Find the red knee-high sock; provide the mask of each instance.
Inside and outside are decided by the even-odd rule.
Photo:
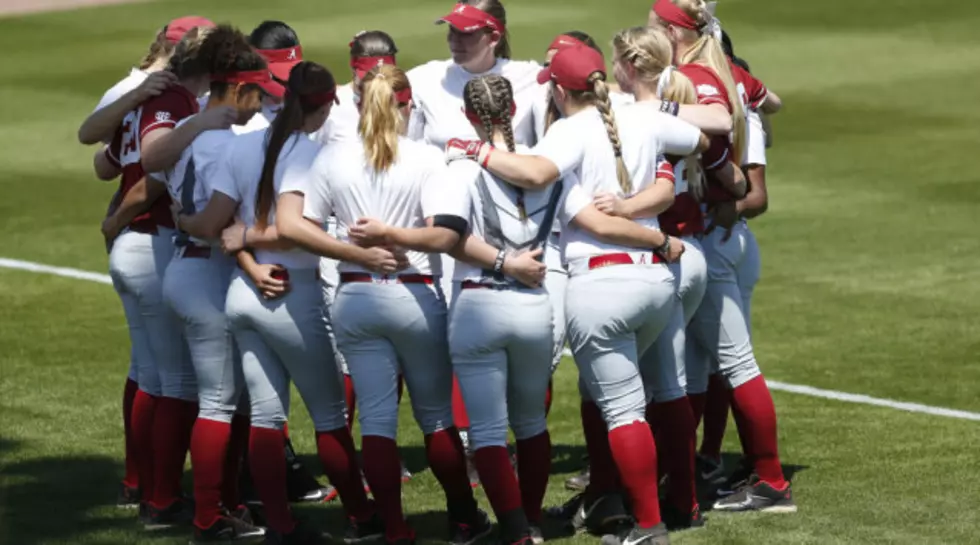
[[[590,482],[588,488],[588,497],[594,498],[613,491],[619,487],[619,480],[610,448],[608,428],[597,405],[590,401],[582,401],[580,409],[583,428],[590,467]]]
[[[351,375],[344,375],[345,399],[347,411],[347,425],[348,429],[352,429],[355,417],[356,405],[356,396]]]
[[[235,509],[241,502],[239,485],[243,458],[248,448],[250,431],[250,418],[246,415],[234,414],[231,424],[231,431],[224,468],[224,473],[222,483],[222,504],[229,509]]]
[[[458,380],[454,375],[453,379],[452,394],[452,405],[454,422],[456,429],[468,429],[470,426],[470,422],[466,410]]]
[[[153,482],[154,472],[153,429],[158,398],[138,389],[134,398],[132,414],[133,443],[134,455],[139,476],[138,478],[142,502],[148,502],[152,499],[154,490]]]
[[[680,398],[669,402],[650,404],[647,409],[648,419],[652,419],[658,458],[660,465],[670,477],[670,485],[667,500],[683,513],[691,512],[697,504],[695,488],[695,454],[696,432],[694,427],[692,410],[687,398]]]
[[[400,405],[403,396],[404,388],[404,379],[403,375],[399,374],[397,380],[397,399]]]
[[[164,509],[180,498],[181,492],[181,478],[195,418],[198,404],[174,398],[162,397],[158,401],[154,419],[153,436],[154,464],[154,491],[151,503],[155,508]]]
[[[444,489],[446,495],[451,517],[462,522],[470,522],[476,510],[476,504],[467,473],[465,451],[456,428],[451,427],[425,436],[426,454],[431,470]],[[400,469],[400,465],[396,463],[396,469]]]
[[[638,421],[631,424],[618,427],[609,432],[609,442],[614,459],[624,486],[630,495],[633,512],[639,526],[645,528],[653,527],[661,522],[660,515],[657,474],[656,448],[653,436],[648,424],[642,421]]]
[[[193,429],[190,451],[192,467],[195,508],[194,525],[201,529],[210,528],[217,520],[221,513],[222,486],[225,473],[225,463],[232,431],[232,424],[198,417]],[[235,508],[236,504],[228,507]]]
[[[549,380],[549,383],[545,399],[545,408],[546,416],[550,415],[551,408],[553,399],[553,380]]]
[[[532,523],[540,523],[542,512],[542,505],[549,478],[551,466],[551,443],[549,431],[527,439],[516,441],[519,483],[523,505],[528,519]],[[481,482],[485,483],[487,481],[481,478]]]
[[[138,390],[138,385],[133,379],[127,379],[125,384],[122,405],[124,429],[125,451],[125,475],[123,481],[124,486],[131,488],[139,488],[139,472],[138,468],[135,443],[133,435],[132,415],[135,398]]]
[[[367,435],[362,437],[362,452],[364,473],[385,526],[387,542],[391,542],[403,538],[414,539],[414,532],[404,519],[401,498],[401,475],[398,450],[395,440],[384,437]]]
[[[503,518],[505,514],[522,507],[522,495],[510,458],[508,448],[501,446],[491,446],[478,449],[474,452],[473,461],[484,487],[488,499],[494,512],[499,520]]]
[[[344,427],[334,430],[316,433],[318,456],[332,485],[336,488],[348,516],[360,521],[364,521],[371,517],[373,513],[362,484],[360,468],[357,460],[353,442],[350,431]]]
[[[736,417],[736,422],[744,436],[745,446],[751,450],[746,453],[750,460],[754,460],[754,466],[759,478],[777,489],[782,489],[786,485],[778,453],[777,422],[772,396],[764,379],[761,375],[732,390],[732,409]]]
[[[714,373],[710,378],[703,420],[703,432],[700,453],[704,457],[714,460],[720,460],[722,444],[727,425],[731,393],[723,377]]]
[[[688,401],[692,409],[694,420],[694,428],[697,429],[701,422],[705,409],[707,393],[689,393],[687,396]]]
[[[263,507],[269,528],[282,533],[292,532],[295,524],[288,501],[286,478],[286,463],[284,446],[285,438],[283,432],[278,430],[252,426],[249,436],[249,460],[252,479],[259,497],[263,503]]]

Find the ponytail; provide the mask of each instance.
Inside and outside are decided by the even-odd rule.
[[[296,65],[291,71],[282,109],[270,126],[266,136],[264,161],[256,194],[255,209],[256,226],[263,229],[269,224],[269,217],[275,198],[275,187],[274,176],[280,155],[288,139],[303,127],[308,118],[320,112],[322,108],[329,108],[336,96],[336,83],[331,73],[325,68],[313,62],[303,61]]]
[[[175,49],[175,45],[167,39],[165,30],[161,30],[156,36],[154,42],[151,44],[147,53],[141,61],[138,68],[145,71],[161,60],[169,60]]]
[[[629,196],[633,189],[630,175],[622,156],[622,148],[617,125],[609,97],[608,88],[604,80],[606,75],[601,72],[595,72],[589,78],[595,98],[595,105],[604,123],[608,138],[612,146],[616,160],[617,179],[620,187],[625,196]]]
[[[358,131],[363,142],[365,154],[368,163],[375,172],[386,172],[395,162],[398,152],[398,140],[403,131],[405,120],[399,108],[410,101],[410,85],[406,75],[402,70],[392,65],[383,65],[373,69],[364,76],[361,85],[361,114],[358,126]]]

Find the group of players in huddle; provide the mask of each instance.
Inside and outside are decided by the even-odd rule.
[[[127,462],[119,503],[136,507],[148,531],[192,521],[195,543],[261,539],[270,544],[318,544],[326,537],[292,515],[290,501],[338,497],[350,522],[343,535],[348,544],[377,538],[404,545],[416,538],[402,510],[401,485],[409,476],[400,462],[396,439],[402,383],[407,387],[430,467],[445,493],[451,544],[468,545],[490,533],[492,522],[473,497],[473,482],[482,482],[504,543],[539,543],[551,458],[547,421],[554,372],[567,341],[578,369],[581,418],[590,469],[565,483],[583,492],[549,513],[598,536],[608,545],[668,544],[668,532],[703,527],[697,481],[716,484],[714,511],[794,512],[796,507],[779,461],[775,409],[751,348],[749,308],[759,269],[758,247],[745,221],[765,212],[766,116],[780,110],[781,100],[748,72],[704,0],[656,0],[645,24],[617,32],[608,58],[588,34],[570,31],[552,40],[543,63],[511,60],[505,9],[498,0],[463,0],[437,22],[447,24],[450,59],[399,69],[393,39],[382,30],[360,32],[350,43],[351,82],[339,86],[328,68],[305,59],[296,33],[285,22],[265,21],[249,34],[196,16],[176,19],[160,30],[141,66],[111,89],[78,131],[83,144],[105,143],[93,157],[96,175],[121,182],[102,225],[113,283],[122,301],[132,341],[131,366],[123,398]],[[290,382],[295,384],[313,420],[317,453],[332,487],[322,491],[294,457],[288,436]],[[742,467],[726,475],[719,455],[730,406],[743,450]],[[193,471],[193,498],[184,496],[179,485],[187,451]],[[357,408],[363,444],[358,458],[350,430]],[[698,453],[695,432],[704,419],[704,439]],[[242,482],[255,490],[247,507]]]

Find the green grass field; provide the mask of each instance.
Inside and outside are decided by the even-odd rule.
[[[775,120],[775,146],[770,155],[770,210],[752,224],[763,250],[764,272],[754,303],[756,351],[765,372],[772,380],[980,413],[980,240],[976,235],[980,191],[975,146],[980,140],[980,37],[980,5],[964,2],[945,10],[928,0],[822,0],[722,0],[717,13],[756,74],[783,97],[787,108]],[[357,30],[380,27],[396,37],[405,67],[447,55],[443,31],[430,24],[452,4],[446,1],[338,0],[165,1],[0,20],[1,103],[0,256],[104,273],[107,261],[97,226],[114,187],[93,180],[89,150],[76,143],[75,131],[103,91],[140,59],[156,28],[173,17],[194,12],[249,29],[265,18],[285,19],[298,30],[308,57],[346,75],[346,43]],[[132,514],[112,507],[122,469],[121,388],[128,361],[127,332],[117,296],[108,285],[0,268],[0,544],[9,545],[186,544],[187,535],[146,536]],[[798,515],[709,515],[708,529],[673,538],[677,544],[964,544],[980,542],[980,423],[776,392],[783,460],[793,471]],[[617,28],[644,23],[650,1],[509,0],[510,26],[517,58],[538,57],[557,32],[582,28],[606,43]],[[560,368],[551,429],[556,446],[549,505],[567,499],[562,480],[578,469],[582,451],[573,364]],[[420,437],[404,405],[402,440],[406,462],[418,475],[404,490],[406,507],[423,540],[442,538],[443,499],[423,460]],[[292,411],[294,440],[302,454],[314,453],[309,416],[298,406]],[[301,508],[329,530],[341,521],[337,505]],[[732,433],[726,446],[734,457],[738,443]]]

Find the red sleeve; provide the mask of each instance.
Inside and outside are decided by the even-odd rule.
[[[689,64],[679,67],[679,70],[691,80],[695,88],[698,98],[698,104],[720,104],[725,106],[731,113],[732,109],[727,92],[723,83],[711,69],[697,64]]]
[[[750,73],[737,65],[731,64],[733,76],[737,82],[741,87],[740,91],[744,93],[741,98],[744,105],[748,108],[755,109],[764,101],[768,94],[768,89],[764,84]]]
[[[673,183],[675,182],[675,177],[674,168],[673,164],[666,160],[661,160],[658,164],[657,168],[656,177],[658,179],[666,179]]]
[[[123,135],[122,126],[118,129],[117,129],[113,138],[109,145],[105,148],[104,152],[105,156],[110,163],[117,168],[122,168],[120,159]]]
[[[702,154],[701,163],[706,170],[714,170],[721,167],[730,156],[731,144],[727,136],[717,135],[711,138],[710,145],[708,149]]]
[[[174,90],[169,90],[156,97],[150,99],[142,105],[139,124],[139,131],[140,139],[144,138],[151,131],[162,128],[173,129],[178,122],[196,112],[194,107],[183,94]]]

